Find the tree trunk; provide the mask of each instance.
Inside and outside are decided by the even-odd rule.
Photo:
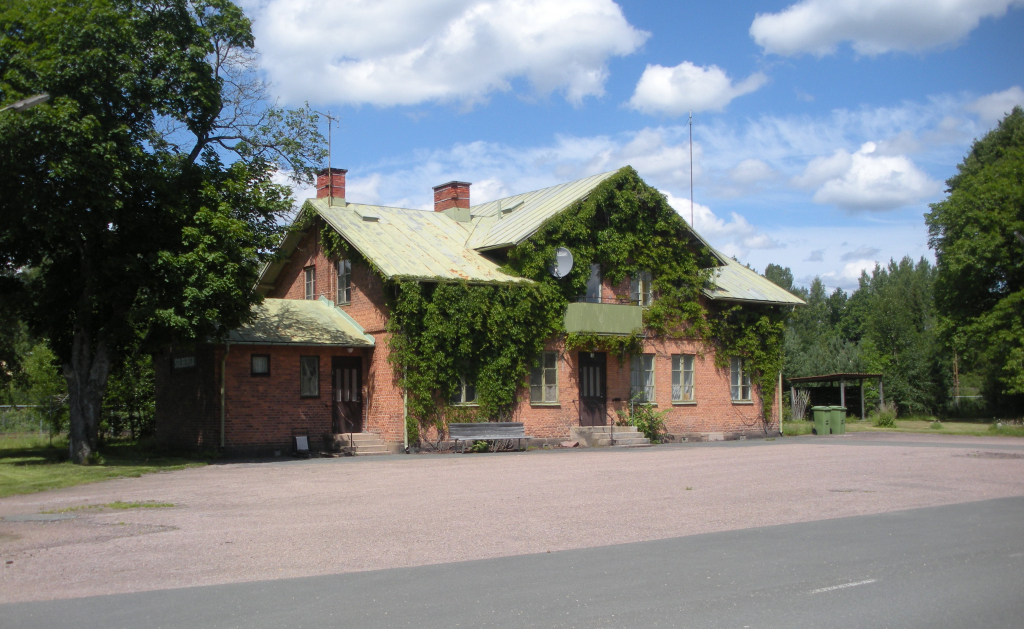
[[[110,359],[108,346],[102,339],[93,346],[90,333],[76,324],[72,345],[71,361],[63,364],[63,371],[68,387],[68,399],[70,415],[69,444],[70,459],[77,464],[88,464],[92,456],[96,453],[98,444],[98,426],[100,418],[101,407],[110,370]]]

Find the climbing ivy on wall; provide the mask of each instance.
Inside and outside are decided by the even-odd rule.
[[[785,329],[785,313],[780,307],[754,306],[741,306],[733,304],[714,308],[709,318],[712,337],[718,348],[715,357],[716,367],[725,370],[730,368],[730,358],[736,356],[743,357],[751,374],[751,383],[761,396],[761,418],[766,430],[771,421],[771,413],[778,376],[782,369],[782,348]]]
[[[506,417],[514,404],[517,392],[546,340],[561,330],[566,301],[548,285],[523,282],[481,285],[471,285],[467,283],[399,281],[390,284],[388,330],[392,335],[390,341],[390,359],[403,387],[408,391],[408,414],[420,425],[433,425],[443,432],[449,399],[459,385],[461,376],[476,386],[479,416],[485,419]],[[462,422],[469,419],[465,410],[457,411]]]
[[[638,354],[647,335],[708,339],[716,345],[716,367],[727,370],[730,356],[744,357],[752,371],[752,383],[762,395],[763,419],[768,426],[776,378],[781,368],[782,313],[776,308],[706,305],[701,291],[711,279],[713,259],[660,192],[644,183],[634,169],[626,167],[596,187],[588,196],[548,222],[533,236],[509,251],[503,272],[535,281],[476,285],[460,282],[399,280],[387,283],[391,360],[403,388],[407,389],[411,436],[422,426],[436,425],[440,434],[453,410],[447,403],[463,376],[477,387],[477,416],[484,419],[507,418],[531,366],[549,338],[565,333],[563,319],[566,305],[585,292],[591,263],[600,263],[603,275],[615,285],[648,269],[652,273],[655,301],[644,312],[644,327],[625,337],[571,334],[566,337],[566,349],[599,348],[625,355]],[[560,245],[572,250],[575,262],[572,273],[560,280],[549,275],[548,266]],[[323,251],[343,255],[345,242],[333,243],[326,227],[321,234]],[[461,422],[472,411],[457,409]]]

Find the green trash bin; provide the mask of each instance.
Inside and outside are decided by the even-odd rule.
[[[847,409],[842,406],[831,406],[830,428],[831,434],[845,434],[845,421]]]
[[[830,432],[829,428],[831,415],[831,407],[825,406],[813,406],[811,408],[814,424],[814,432],[818,435],[826,435]]]

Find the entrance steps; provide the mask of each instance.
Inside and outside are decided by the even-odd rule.
[[[592,427],[576,427],[572,429],[573,435],[589,447],[620,447],[631,448],[651,446],[650,440],[632,426],[596,426]]]
[[[363,433],[342,433],[332,435],[335,443],[341,452],[356,456],[364,456],[389,454],[389,449],[376,433],[361,432]]]

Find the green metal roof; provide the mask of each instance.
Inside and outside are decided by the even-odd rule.
[[[321,345],[351,347],[373,347],[376,341],[353,319],[326,299],[315,300],[267,299],[253,307],[257,317],[250,323],[230,332],[226,340],[234,344],[276,345]]]
[[[716,256],[725,261],[725,265],[714,269],[712,280],[714,287],[704,290],[705,295],[714,300],[761,303],[771,305],[804,305],[804,301],[738,262],[715,251]]]
[[[531,236],[547,221],[577,201],[587,196],[596,186],[616,173],[615,170],[574,181],[477,205],[470,208],[474,230],[467,243],[468,247],[478,250],[485,250],[517,245]]]
[[[388,278],[445,279],[484,283],[497,282],[526,282],[530,280],[505,274],[498,270],[499,266],[465,244],[470,234],[471,224],[457,221],[444,213],[350,203],[343,205],[328,206],[328,199],[309,199],[306,204],[318,213],[353,246]]]

